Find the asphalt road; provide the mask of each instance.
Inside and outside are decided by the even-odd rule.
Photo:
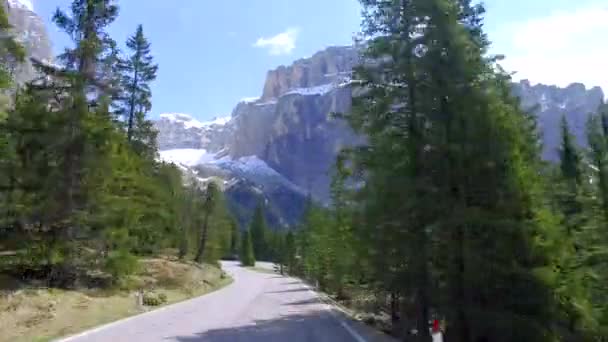
[[[67,342],[102,341],[107,342],[132,341],[161,342],[173,341],[180,342],[276,342],[280,341],[297,342],[343,342],[388,341],[385,337],[375,333],[359,323],[350,321],[329,306],[323,303],[315,293],[297,279],[247,270],[240,267],[234,262],[223,262],[223,268],[235,279],[232,284],[216,292],[105,326],[61,341]]]

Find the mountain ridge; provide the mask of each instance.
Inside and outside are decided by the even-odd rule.
[[[236,160],[243,157],[256,156],[291,182],[311,195],[320,202],[329,203],[329,186],[336,154],[344,147],[359,143],[363,140],[355,134],[345,122],[331,118],[331,112],[349,112],[352,98],[350,83],[353,67],[361,60],[354,46],[333,46],[320,51],[307,58],[298,59],[288,66],[280,66],[268,72],[260,97],[241,100],[236,104],[226,125],[211,134],[209,129],[199,135],[211,140],[199,145],[212,151],[222,150],[224,154]],[[559,140],[559,121],[564,114],[571,126],[579,144],[585,145],[584,123],[589,114],[597,109],[605,95],[600,87],[587,88],[582,83],[573,83],[565,88],[541,84],[533,84],[527,80],[513,83],[513,94],[521,99],[522,108],[536,113],[544,142],[542,158],[555,161],[558,156],[556,151]],[[210,137],[214,134],[221,137],[221,146],[216,146]],[[163,140],[164,133],[161,128],[159,138]],[[174,146],[178,139],[173,134]]]

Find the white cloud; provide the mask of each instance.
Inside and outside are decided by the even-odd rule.
[[[581,82],[588,86],[602,86],[608,94],[608,45],[605,40],[608,35],[608,6],[604,3],[579,8],[572,11],[557,11],[543,17],[539,17],[505,26],[493,38],[498,43],[495,47],[496,53],[505,53],[507,58],[502,64],[508,70],[517,72],[515,79],[527,78],[531,81],[564,86],[574,82]]]
[[[257,40],[253,45],[254,47],[267,48],[271,55],[278,55],[289,54],[295,47],[297,37],[299,33],[299,29],[295,28],[290,28],[285,31],[271,37],[262,37]]]

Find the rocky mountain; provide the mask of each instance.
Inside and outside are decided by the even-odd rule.
[[[513,85],[513,94],[520,98],[523,109],[531,111],[536,114],[539,128],[542,134],[543,146],[543,158],[547,160],[556,161],[559,157],[558,149],[560,141],[560,119],[565,116],[575,137],[580,146],[586,146],[585,128],[586,122],[590,114],[596,112],[604,99],[604,94],[601,88],[595,87],[588,89],[582,83],[574,83],[564,88],[540,84],[532,85],[527,79]]]
[[[327,201],[332,168],[336,153],[346,146],[355,143],[358,139],[344,121],[331,119],[331,113],[348,111],[351,105],[351,92],[349,84],[352,70],[359,60],[357,52],[353,47],[332,47],[315,54],[311,58],[298,60],[288,67],[280,67],[268,73],[262,95],[259,99],[242,102],[237,105],[232,114],[235,125],[235,132],[228,146],[230,155],[236,158],[249,155],[257,155],[270,166],[298,186],[308,191],[317,199]]]
[[[317,200],[327,203],[332,169],[336,154],[344,147],[361,141],[343,121],[332,119],[331,112],[348,112],[351,105],[351,90],[350,85],[352,69],[360,60],[354,47],[330,47],[308,58],[295,61],[291,66],[282,66],[269,71],[260,98],[243,100],[236,105],[229,119],[214,120],[210,123],[201,123],[185,115],[163,115],[156,125],[159,130],[159,144],[166,159],[180,160],[196,167],[202,176],[221,174],[226,183],[234,186],[227,189],[228,196],[236,203],[246,203],[246,207],[251,208],[257,197],[264,196],[276,213],[275,222],[295,222],[303,206],[305,194],[310,194]],[[590,113],[596,110],[605,96],[600,88],[586,89],[584,85],[576,83],[564,88],[521,81],[513,84],[513,94],[521,98],[523,109],[535,112],[543,133],[544,149],[543,156],[551,161],[556,159],[559,140],[559,121],[563,114],[568,119],[579,142],[584,145],[585,121]],[[290,210],[292,203],[298,210]]]
[[[54,58],[51,43],[43,20],[34,12],[34,8],[31,0],[4,0],[4,5],[8,13],[9,22],[14,28],[13,32],[17,40],[23,44],[29,57],[33,57],[41,61],[51,63]],[[36,72],[28,58],[26,63],[14,66],[14,78],[19,85],[36,78]]]
[[[306,196],[303,191],[255,155],[233,157],[228,154],[229,139],[234,133],[234,120],[227,118],[217,118],[209,122],[200,122],[185,114],[163,114],[155,124],[159,132],[160,159],[174,163],[181,168],[187,179],[203,185],[209,181],[216,181],[222,186],[230,207],[243,227],[247,225],[256,206],[261,202],[266,204],[266,216],[268,223],[276,228],[296,224],[303,212]]]
[[[233,131],[233,126],[230,122],[230,117],[220,117],[208,122],[201,122],[186,114],[174,113],[162,114],[159,120],[155,123],[159,133],[159,139],[158,141],[160,150],[181,149],[187,148],[192,149],[203,149],[214,153],[226,147],[228,140],[232,135]]]

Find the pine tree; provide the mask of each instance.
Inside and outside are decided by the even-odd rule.
[[[245,230],[242,234],[241,240],[240,253],[240,260],[242,265],[248,267],[255,266],[255,260],[254,251],[252,243],[251,233],[249,230]]]
[[[586,235],[589,239],[587,247],[588,255],[586,261],[597,276],[585,280],[592,288],[593,302],[599,313],[599,323],[598,334],[603,337],[608,331],[608,311],[604,304],[608,298],[608,275],[608,247],[608,211],[608,166],[606,160],[608,149],[607,127],[608,115],[605,111],[606,107],[600,107],[598,114],[590,116],[587,123],[587,138],[589,145],[588,158],[591,170],[591,180],[593,187],[593,194],[591,204],[588,229],[590,233]]]
[[[144,34],[143,26],[139,25],[134,35],[129,38],[127,42],[127,46],[131,54],[121,65],[121,70],[123,74],[122,81],[122,86],[125,90],[124,95],[120,101],[120,108],[118,112],[123,116],[126,122],[127,140],[137,142],[138,150],[148,149],[147,154],[153,157],[156,146],[156,136],[150,122],[144,117],[151,109],[151,92],[150,85],[156,78],[158,67],[154,62],[151,52],[151,46]]]
[[[11,220],[13,203],[12,198],[13,185],[11,171],[12,166],[14,162],[14,155],[12,146],[11,131],[14,129],[7,124],[8,115],[7,111],[10,98],[0,93],[0,201],[1,205],[4,209],[0,217],[0,227],[8,225]],[[4,90],[12,86],[11,68],[13,64],[23,62],[25,58],[25,50],[10,34],[11,26],[4,6],[0,6],[0,34],[4,37],[0,39],[0,90]]]
[[[296,260],[296,245],[295,236],[291,230],[287,232],[285,239],[285,256],[284,260],[289,274],[295,274]]]
[[[209,229],[210,231],[209,222],[210,218],[217,205],[219,193],[219,190],[217,186],[214,182],[209,182],[206,189],[202,206],[203,217],[200,234],[198,249],[196,253],[195,260],[200,263],[203,261],[203,256],[206,249],[209,236]]]
[[[9,22],[5,7],[1,5],[0,12],[0,33],[2,34],[2,38],[0,38],[0,89],[7,89],[12,83],[11,69],[14,64],[24,62],[25,58],[25,50],[23,46],[17,42],[11,34],[12,27]]]
[[[370,244],[369,257],[375,270],[385,270],[377,275],[382,289],[400,302],[392,304],[394,323],[401,317],[414,317],[421,340],[428,341],[428,320],[433,310],[446,316],[449,338],[458,341],[550,340],[556,333],[551,322],[558,320],[558,307],[552,293],[558,288],[554,268],[561,252],[555,218],[547,211],[540,196],[539,159],[530,118],[520,111],[508,91],[509,77],[495,64],[497,58],[485,56],[489,45],[482,29],[484,8],[467,0],[439,0],[369,1],[362,1],[366,15],[364,31],[371,38],[366,44],[366,57],[377,61],[364,64],[355,75],[359,88],[353,101],[353,112],[347,117],[354,128],[368,137],[366,146],[356,149],[353,157],[356,171],[365,176],[365,185],[358,196],[365,202],[366,221],[359,238]],[[518,256],[511,257],[511,250],[519,250]],[[534,298],[522,303],[521,297]],[[431,298],[430,293],[433,289],[438,295]],[[511,291],[503,290],[507,283]]]
[[[560,211],[564,219],[563,226],[566,228],[568,237],[573,238],[577,230],[582,228],[585,224],[583,221],[583,205],[584,179],[589,175],[583,171],[583,157],[570,131],[569,125],[565,117],[562,117],[561,126],[561,145],[559,149],[560,155],[560,176],[556,185],[558,192],[557,201],[560,207]]]
[[[608,223],[608,166],[606,162],[606,154],[608,150],[602,126],[602,117],[598,115],[593,115],[588,119],[587,126],[587,137],[590,148],[589,154],[591,165],[594,169],[596,174],[596,182],[598,183],[599,193],[601,200],[601,206],[604,218]]]
[[[264,206],[260,203],[256,208],[251,222],[249,230],[251,234],[251,241],[253,248],[254,254],[258,260],[267,260],[269,255],[269,250],[268,229],[264,215]]]
[[[113,45],[105,29],[117,16],[118,8],[109,1],[93,0],[74,0],[69,15],[58,9],[53,18],[58,27],[67,33],[75,46],[66,50],[59,58],[64,67],[50,66],[34,61],[35,66],[46,76],[28,86],[27,90],[18,97],[14,112],[9,119],[13,128],[14,150],[18,158],[13,166],[14,181],[22,188],[28,190],[14,193],[20,200],[19,227],[27,228],[33,227],[39,238],[31,243],[44,245],[46,267],[50,269],[49,279],[52,285],[69,285],[74,282],[79,264],[89,261],[78,257],[79,243],[75,238],[103,235],[97,231],[98,219],[109,214],[112,210],[91,215],[91,209],[107,195],[97,190],[107,181],[98,175],[111,163],[113,150],[118,145],[112,143],[114,129],[108,109],[113,88],[108,81],[106,58]],[[47,165],[53,165],[51,173]],[[33,252],[37,248],[28,248]]]
[[[237,255],[238,255],[239,248],[240,242],[240,235],[239,230],[238,223],[234,217],[233,216],[230,220],[230,242],[229,257],[233,257]]]

